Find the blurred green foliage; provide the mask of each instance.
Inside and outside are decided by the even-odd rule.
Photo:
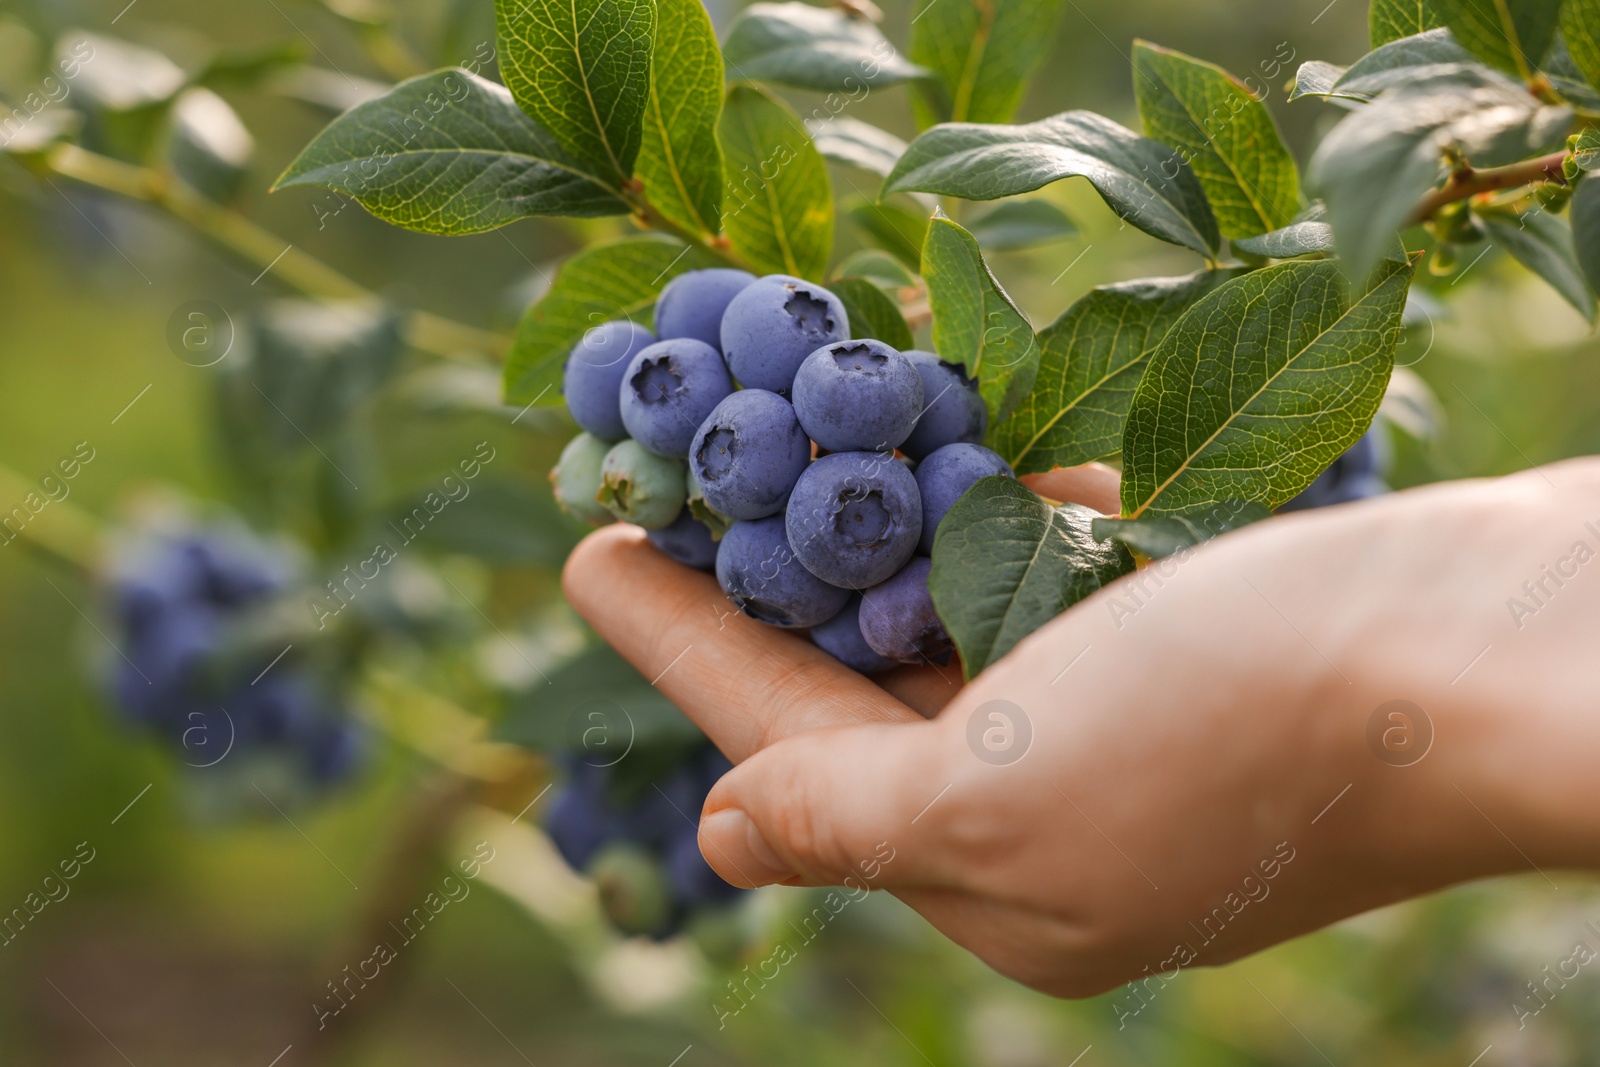
[[[528,822],[473,815],[424,866],[424,887],[486,837],[497,852],[472,894],[405,950],[407,973],[377,980],[351,1003],[374,1006],[328,1041],[317,1034],[311,1003],[368,949],[362,925],[412,827],[425,823],[441,762],[398,742],[384,747],[360,787],[315,810],[219,827],[195,815],[170,758],[117,722],[98,695],[93,585],[12,543],[0,553],[0,910],[17,906],[86,841],[96,858],[0,951],[0,1062],[67,1064],[383,1063],[736,1064],[1281,1064],[1466,1065],[1492,1044],[1484,1063],[1600,1063],[1600,983],[1585,973],[1520,1029],[1511,1002],[1600,922],[1600,897],[1569,878],[1505,880],[1372,914],[1226,968],[1181,973],[1119,1028],[1129,990],[1080,1003],[1055,1002],[993,975],[883,894],[849,908],[721,1029],[714,1007],[814,903],[805,890],[764,890],[738,918],[739,931],[708,929],[666,947],[619,941],[602,927],[589,889],[565,873]],[[278,452],[243,460],[231,450],[241,423],[215,404],[222,372],[176,359],[166,340],[169,317],[193,299],[218,303],[242,330],[267,301],[293,294],[156,212],[2,164],[0,168],[0,463],[34,477],[87,439],[98,457],[72,485],[70,502],[109,521],[135,514],[157,492],[229,506],[326,548],[341,536],[317,490],[323,459],[285,438]],[[625,232],[625,222],[526,222],[497,233],[445,240],[398,231],[311,190],[264,191],[330,115],[313,103],[475,55],[494,32],[484,0],[272,0],[266,3],[140,0],[124,9],[77,0],[15,0],[0,12],[0,95],[15,102],[39,82],[56,36],[77,27],[158,47],[232,105],[256,141],[252,163],[211,187],[263,226],[400,306],[504,331],[586,234]],[[538,693],[539,672],[575,652],[582,634],[559,599],[558,564],[579,531],[550,507],[543,480],[568,429],[556,414],[501,409],[494,370],[408,357],[391,369],[395,388],[348,413],[367,427],[372,477],[356,477],[369,506],[403,512],[485,439],[504,457],[427,548],[458,604],[476,636],[420,666],[406,644],[379,651],[380,661],[483,716],[533,706],[553,720],[566,711]],[[1494,255],[1444,280],[1399,353],[1438,398],[1441,432],[1424,443],[1396,433],[1398,484],[1493,474],[1600,449],[1600,358],[1583,320],[1534,279]],[[1299,156],[1337,112],[1310,101],[1286,107],[1282,87],[1303,59],[1349,62],[1365,50],[1366,5],[1237,0],[1072,0],[1018,114],[1025,120],[1079,106],[1131,123],[1130,42],[1139,35],[1263,79],[1271,111]],[[1088,191],[1067,184],[1047,194],[1080,228],[1071,239],[994,257],[995,271],[1036,326],[1048,322],[1093,284],[1190,269],[1185,255],[1127,232]],[[852,108],[851,116],[913,134],[887,87]],[[919,3],[886,2],[888,37],[902,43]],[[858,173],[837,170],[840,200],[872,192]],[[305,57],[324,76],[285,80],[282,60]]]

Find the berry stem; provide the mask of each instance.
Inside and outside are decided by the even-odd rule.
[[[234,254],[266,270],[285,284],[310,296],[331,300],[376,300],[371,291],[239,213],[203,197],[169,175],[147,167],[124,163],[66,143],[52,150],[44,159],[45,167],[62,177],[160,207]],[[508,338],[424,311],[412,311],[407,314],[407,340],[419,350],[445,358],[474,363],[483,363],[483,356],[501,357],[509,346]]]
[[[1413,225],[1428,220],[1446,205],[1484,193],[1539,182],[1567,185],[1562,169],[1568,153],[1564,150],[1544,156],[1504,166],[1477,170],[1465,165],[1456,170],[1442,187],[1428,194],[1417,207],[1410,220]]]

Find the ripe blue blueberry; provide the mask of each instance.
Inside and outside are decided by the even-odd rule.
[[[602,481],[598,501],[617,518],[650,529],[659,529],[670,525],[682,510],[687,494],[682,462],[651,453],[635,440],[622,440],[608,451],[602,465]]]
[[[709,269],[686,272],[669,282],[658,298],[655,310],[655,329],[661,338],[691,338],[699,340],[721,351],[721,321],[728,305],[737,294],[756,280],[756,276],[746,271],[734,269]]]
[[[975,380],[968,377],[961,365],[940,360],[934,353],[918,350],[907,350],[903,354],[916,367],[923,385],[924,407],[914,429],[899,447],[910,457],[919,461],[937,449],[951,443],[981,443],[986,432],[988,421],[987,410]]]
[[[946,513],[971,486],[983,477],[1000,474],[1010,477],[1014,476],[1012,470],[999,455],[981,446],[968,443],[955,443],[937,449],[918,464],[914,478],[921,493],[922,517],[920,548],[923,553],[931,554],[936,530]]]
[[[690,446],[689,464],[707,506],[735,520],[752,520],[782,512],[791,490],[810,461],[811,444],[787,400],[763,389],[746,389],[727,396],[705,419]]]
[[[849,338],[849,323],[843,304],[827,289],[787,275],[769,275],[744,288],[728,305],[721,324],[721,347],[731,372],[744,388],[760,388],[786,395],[802,362],[809,354],[824,345]]]
[[[558,462],[549,475],[555,500],[563,510],[593,525],[601,525],[612,521],[612,514],[596,500],[602,483],[602,463],[612,444],[583,431],[574,437],[564,448]]]
[[[764,623],[787,628],[813,627],[835,616],[849,599],[849,591],[825,583],[799,562],[786,539],[784,517],[775,516],[735,523],[722,540],[716,559],[716,575],[724,591],[744,613]]]
[[[840,613],[833,618],[811,629],[812,640],[820,648],[848,667],[864,675],[873,675],[887,670],[896,665],[893,661],[878,654],[867,643],[860,626],[859,614],[861,606],[861,596],[857,593]]]
[[[699,426],[721,400],[734,390],[721,354],[704,342],[685,338],[656,342],[635,354],[624,373],[619,399],[623,422],[628,434],[652,452],[672,458],[684,458]]]
[[[806,469],[796,484],[784,516],[790,544],[805,567],[823,581],[845,588],[862,589],[881,583],[901,568],[914,555],[922,525],[923,507],[915,476],[889,453],[839,452],[820,458]]]
[[[855,451],[891,452],[904,441],[916,425],[923,406],[923,384],[915,364],[893,348],[877,340],[851,340],[823,346],[806,357],[797,372],[792,389],[793,406],[803,428],[820,447],[832,452]]]
[[[672,524],[666,527],[648,531],[647,537],[656,548],[680,564],[703,571],[713,571],[719,544],[713,539],[712,531],[686,508]]]
[[[587,331],[570,353],[564,369],[563,393],[570,413],[581,428],[604,440],[616,442],[628,435],[621,414],[619,400],[622,381],[633,355],[656,341],[655,336],[644,328],[626,320],[617,320],[601,324]]]
[[[927,557],[917,556],[892,578],[863,593],[860,614],[860,628],[865,642],[873,652],[888,659],[905,663],[947,664],[955,647],[935,609],[928,585],[931,562]]]

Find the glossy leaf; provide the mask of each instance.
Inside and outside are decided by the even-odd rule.
[[[1369,11],[1369,28],[1370,46],[1375,49],[1392,41],[1445,25],[1437,0],[1371,0]]]
[[[1585,128],[1579,132],[1570,149],[1573,161],[1580,170],[1589,171],[1600,169],[1600,131],[1593,128]]]
[[[1346,68],[1322,61],[1307,61],[1298,68],[1288,98],[1292,102],[1307,96],[1331,96],[1335,85],[1345,72]]]
[[[1573,66],[1591,88],[1600,89],[1600,0],[1565,0],[1560,13],[1560,35],[1565,44],[1567,56]]]
[[[1358,60],[1338,80],[1332,90],[1332,94],[1359,100],[1369,100],[1386,89],[1437,73],[1448,73],[1445,65],[1474,63],[1472,55],[1458,43],[1448,29],[1440,28],[1386,44]]]
[[[1200,181],[1223,236],[1231,238],[1254,236],[1285,226],[1300,208],[1298,170],[1264,104],[1246,86],[1220,67],[1138,40],[1133,47],[1134,86],[1146,135],[1177,148]]]
[[[1581,270],[1592,292],[1600,293],[1600,181],[1585,180],[1578,183],[1569,208],[1569,215],[1578,262]]]
[[[1078,228],[1066,212],[1050,201],[1038,199],[1008,201],[999,205],[972,222],[970,230],[986,252],[1023,250],[1070,239],[1078,235]]]
[[[1322,141],[1310,164],[1308,186],[1325,201],[1340,253],[1352,278],[1362,277],[1394,239],[1394,234],[1409,223],[1420,200],[1444,174],[1446,149],[1459,152],[1480,168],[1507,163],[1534,155],[1560,139],[1571,116],[1569,109],[1542,105],[1520,85],[1480,66],[1452,66],[1381,93],[1372,103],[1348,116]]]
[[[1141,136],[1101,116],[1085,111],[1070,111],[1028,125],[998,126],[956,123],[934,127],[913,141],[886,181],[882,192],[916,191],[976,200],[989,200],[1029,192],[1062,178],[1080,176],[1088,179],[1117,215],[1155,237],[1211,255],[1221,244],[1216,221],[1199,182],[1174,148]]]
[[[1536,206],[1520,215],[1512,212],[1486,211],[1478,215],[1493,243],[1503,249],[1525,267],[1543,279],[1591,323],[1596,318],[1596,300],[1586,283],[1579,265],[1571,227],[1566,220]]]
[[[1238,499],[1274,508],[1294,497],[1365,433],[1385,393],[1411,275],[1410,264],[1385,260],[1369,288],[1353,297],[1336,261],[1297,261],[1266,268],[1227,282],[1194,304],[1169,332],[1153,355],[1130,406],[1123,448],[1123,515],[1170,514]]]
[[[1460,44],[1489,65],[1516,75],[1526,76],[1538,69],[1556,34],[1562,0],[1432,0],[1435,7]]]
[[[838,10],[797,2],[752,4],[735,21],[722,47],[731,76],[743,80],[767,82],[822,92],[855,92],[925,76],[929,73],[901,56],[873,23]]]
[[[990,414],[990,426],[999,426],[1029,393],[1038,370],[1039,347],[1030,324],[990,272],[972,235],[938,211],[930,222],[923,250],[922,269],[934,318],[933,331],[935,346],[942,359],[963,364],[969,377],[976,379]]]
[[[1193,303],[1239,272],[1210,270],[1185,277],[1147,279],[1092,289],[1038,336],[1041,351],[1038,374],[1029,395],[1012,417],[992,431],[990,444],[1021,475],[1103,459],[1119,451],[1129,406],[1149,357],[1173,325]]]
[[[734,249],[760,273],[784,273],[818,280],[826,269],[832,244],[834,215],[833,197],[826,165],[797,116],[784,104],[754,86],[736,85],[729,90],[717,134],[724,151],[727,185],[724,197],[724,229]]]
[[[1259,504],[1240,500],[1232,500],[1173,515],[1146,515],[1136,519],[1096,518],[1091,525],[1092,534],[1099,539],[1112,539],[1152,560],[1162,559],[1191,548],[1237,528],[1271,517],[1271,511]]]
[[[835,270],[834,277],[838,278],[851,277],[864,278],[885,289],[898,289],[916,286],[918,280],[899,259],[886,252],[876,249],[863,249],[845,258]]]
[[[1079,504],[1052,507],[1016,480],[994,475],[979,481],[945,514],[934,543],[929,585],[937,611],[959,650],[966,678],[970,679],[1014,648],[1021,640],[1080,601],[1134,568],[1132,557],[1119,543],[1096,540],[1090,526],[1099,513]]]
[[[462,70],[435,72],[406,81],[378,99],[357,106],[324,129],[279,178],[275,188],[314,184],[344,193],[383,221],[434,235],[483,232],[531,215],[599,216],[627,211],[621,199],[559,146],[552,137],[517,108],[507,89]]]
[[[642,125],[651,87],[650,59],[657,25],[655,0],[495,0],[501,77],[520,107],[561,144],[580,164],[615,188],[632,175],[643,138]]]
[[[817,149],[827,159],[869,171],[883,177],[888,175],[908,145],[900,138],[867,123],[841,115],[821,120],[808,120],[807,125]]]
[[[555,406],[561,404],[560,385],[565,359],[586,331],[609,320],[627,319],[651,326],[655,300],[666,283],[685,271],[719,265],[707,254],[666,239],[642,237],[583,250],[563,263],[549,291],[529,309],[517,329],[504,371],[507,404]]]
[[[911,28],[911,60],[932,71],[936,80],[919,84],[919,113],[925,126],[935,122],[1005,123],[1013,118],[1025,87],[1052,45],[1060,13],[1060,0],[917,0]]]
[[[845,306],[853,339],[869,338],[879,340],[900,351],[914,347],[913,335],[898,307],[873,281],[860,277],[842,277],[829,282],[828,288]]]
[[[1234,241],[1231,246],[1236,250],[1247,254],[1277,259],[1287,259],[1309,254],[1332,253],[1335,249],[1332,229],[1325,220],[1326,208],[1317,201],[1298,214],[1288,226],[1263,235]]]
[[[722,157],[715,133],[723,95],[723,65],[711,21],[701,0],[658,0],[658,23],[651,67],[650,89],[636,171],[650,202],[664,216],[692,233],[713,234],[720,232],[720,214],[723,191]]]

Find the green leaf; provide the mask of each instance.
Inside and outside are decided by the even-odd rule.
[[[1147,279],[1092,289],[1038,336],[1041,352],[1038,375],[1030,393],[1014,415],[991,433],[991,444],[1020,475],[1096,461],[1120,450],[1127,411],[1148,359],[1173,325],[1192,304],[1238,271],[1204,271],[1186,277]]]
[[[1444,174],[1446,149],[1461,153],[1477,167],[1497,166],[1537,154],[1563,135],[1571,116],[1569,109],[1542,105],[1520,85],[1482,67],[1461,65],[1443,69],[1383,92],[1372,103],[1348,115],[1323,139],[1311,161],[1307,185],[1325,201],[1337,244],[1351,277],[1360,278],[1392,243],[1395,233],[1409,223],[1420,200]]]
[[[1584,180],[1578,183],[1570,204],[1569,215],[1578,262],[1591,291],[1600,293],[1600,181]]]
[[[1146,515],[1136,519],[1096,518],[1091,522],[1091,531],[1096,538],[1114,540],[1152,560],[1159,560],[1191,548],[1237,528],[1272,517],[1272,512],[1260,504],[1241,500],[1232,500],[1173,515]]]
[[[936,609],[960,652],[965,677],[969,680],[1010,651],[1024,638],[1100,588],[1134,569],[1132,558],[1120,544],[1096,540],[1090,526],[1099,513],[1079,504],[1052,507],[1017,481],[999,475],[981,479],[959,499],[942,520],[934,543],[929,585]]]
[[[165,126],[170,105],[190,80],[183,69],[161,52],[116,38],[76,31],[57,40],[55,68],[70,91],[67,102],[85,116],[80,141],[87,149],[140,165],[147,162]],[[11,108],[2,108],[0,114],[11,117]]]
[[[1600,169],[1600,131],[1589,126],[1580,131],[1570,149],[1574,163],[1580,170],[1588,172]]]
[[[1023,250],[1078,237],[1078,228],[1069,216],[1055,204],[1043,199],[1028,199],[1002,203],[972,222],[970,230],[982,248],[989,252]]]
[[[715,130],[722,103],[723,66],[712,23],[701,0],[658,0],[658,22],[642,142],[635,169],[649,201],[663,216],[694,234],[716,235],[719,231],[724,179],[721,154]]]
[[[1300,208],[1298,170],[1265,106],[1245,85],[1219,67],[1144,41],[1133,42],[1134,86],[1146,135],[1178,148],[1200,181],[1224,237],[1234,238],[1258,235],[1285,226]]]
[[[937,122],[1003,123],[1012,120],[1027,83],[1054,42],[1061,0],[918,0],[911,30],[911,60],[932,71],[936,80],[919,84],[918,110],[925,126]]]
[[[1600,112],[1600,93],[1581,71],[1562,35],[1558,35],[1555,45],[1548,52],[1543,65],[1543,73],[1561,98],[1575,107],[1590,112]],[[1596,52],[1600,54],[1600,45],[1594,45]]]
[[[1210,256],[1221,246],[1217,223],[1199,182],[1174,148],[1137,134],[1091,111],[1070,111],[1030,124],[1007,126],[954,123],[935,127],[914,140],[888,177],[880,196],[899,191],[917,191],[974,200],[990,200],[1029,192],[1060,179],[1076,176],[1087,178],[1117,215],[1148,234]]]
[[[892,290],[915,286],[918,280],[901,261],[888,253],[877,249],[863,249],[845,258],[837,267],[834,273],[835,278],[854,277],[865,278],[882,288]]]
[[[685,271],[717,265],[708,254],[662,238],[640,237],[613,244],[589,248],[564,261],[549,291],[528,310],[518,327],[505,368],[505,391],[507,404],[552,406],[561,404],[560,387],[565,359],[586,331],[608,320],[627,319],[645,324],[652,323],[655,300],[668,281]]]
[[[723,43],[723,53],[732,75],[741,80],[769,82],[818,92],[854,92],[927,76],[929,72],[901,57],[873,23],[836,10],[794,2],[752,4],[736,20]]]
[[[1298,68],[1288,98],[1291,102],[1309,96],[1334,96],[1333,88],[1347,68],[1321,61],[1307,61]]]
[[[1385,393],[1412,271],[1409,263],[1384,260],[1368,289],[1353,298],[1337,261],[1294,261],[1259,270],[1227,282],[1194,304],[1172,328],[1153,355],[1130,406],[1123,448],[1123,515],[1171,514],[1239,498],[1275,508],[1298,494],[1366,431]]]
[[[863,277],[842,277],[828,283],[828,289],[843,302],[850,323],[852,339],[872,338],[881,341],[900,351],[914,347],[913,335],[898,307],[875,283]]]
[[[1276,259],[1287,259],[1309,254],[1332,253],[1335,249],[1332,227],[1325,221],[1326,209],[1320,202],[1315,202],[1302,212],[1286,227],[1255,237],[1232,241],[1233,249],[1247,254]]]
[[[1492,243],[1502,248],[1525,267],[1543,279],[1592,324],[1596,316],[1596,299],[1585,282],[1577,257],[1572,230],[1567,221],[1536,205],[1520,215],[1510,211],[1483,211],[1478,217],[1487,230]]]
[[[1526,78],[1538,69],[1556,34],[1562,0],[1433,0],[1434,6],[1459,43],[1489,65]]]
[[[834,216],[832,190],[825,163],[799,119],[786,105],[753,86],[737,85],[730,88],[717,131],[726,159],[727,184],[723,226],[734,249],[760,273],[784,273],[811,279],[820,278],[826,268],[832,244]]]
[[[1570,63],[1591,88],[1600,88],[1600,0],[1565,0],[1560,13],[1560,34]]]
[[[618,188],[631,176],[643,139],[642,125],[651,87],[650,60],[657,25],[655,0],[495,0],[501,77],[519,106],[589,171],[602,177],[608,186]]]
[[[928,215],[920,210],[914,210],[892,201],[873,202],[869,200],[853,198],[846,207],[846,217],[863,230],[882,248],[913,268],[920,266],[924,240],[928,225]]]
[[[279,178],[274,189],[315,184],[346,194],[383,221],[425,233],[452,235],[482,232],[534,215],[599,216],[626,212],[623,201],[558,145],[553,138],[519,110],[505,88],[461,70],[447,70],[409,79],[378,99],[357,106],[324,129]]]
[[[1475,63],[1471,54],[1459,45],[1448,29],[1440,28],[1386,44],[1356,62],[1340,77],[1332,90],[1332,95],[1359,100],[1369,100],[1384,90],[1429,75],[1450,72],[1446,65]]]
[[[205,87],[191,87],[179,95],[172,108],[171,127],[167,148],[167,158],[173,170],[186,183],[213,201],[222,202],[232,198],[239,192],[254,153],[254,140],[238,115],[220,96]]]
[[[1375,49],[1392,41],[1445,25],[1437,0],[1371,0],[1369,11],[1369,25],[1370,47]]]
[[[921,273],[926,281],[933,318],[933,338],[940,358],[963,365],[969,378],[976,379],[989,412],[991,427],[1002,423],[1030,392],[1038,369],[1040,349],[1030,324],[990,272],[972,235],[939,211],[930,222],[924,247]]]
[[[819,121],[808,120],[807,125],[818,151],[827,159],[869,171],[883,177],[888,175],[907,146],[900,138],[867,123],[843,116],[836,116]]]

